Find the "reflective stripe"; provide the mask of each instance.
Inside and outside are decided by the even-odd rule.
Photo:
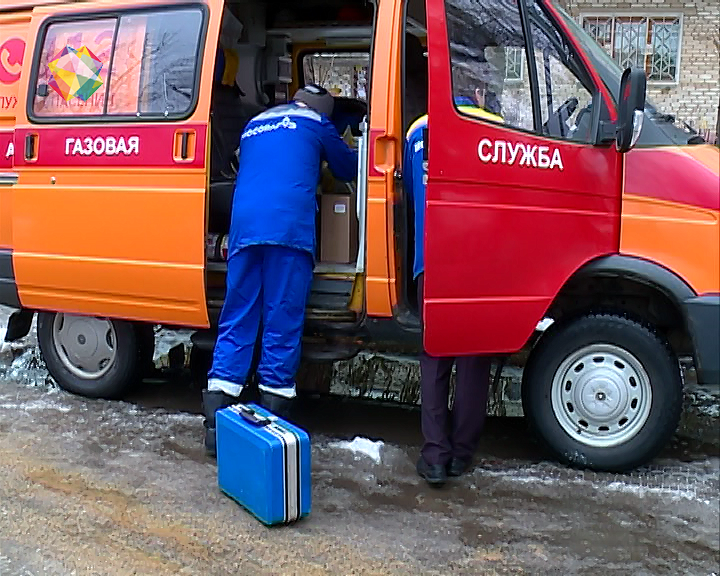
[[[458,110],[463,113],[473,116],[482,118],[500,123],[504,123],[504,119],[500,116],[491,113],[481,108],[475,106],[459,105]]]
[[[303,108],[291,105],[287,105],[273,108],[260,114],[251,120],[250,123],[264,121],[277,118],[290,117],[296,117],[310,119],[319,122],[323,121],[320,114],[308,108]]]
[[[408,138],[413,132],[424,124],[427,124],[428,117],[426,113],[413,122],[407,132],[406,138]]]
[[[286,387],[272,387],[264,385],[258,385],[259,390],[263,392],[267,392],[286,398],[296,398],[296,386]]]
[[[243,386],[228,381],[214,378],[208,380],[208,391],[215,392],[223,392],[228,395],[236,397],[239,397],[243,389]]]

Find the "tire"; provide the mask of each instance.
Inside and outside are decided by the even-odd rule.
[[[651,461],[669,441],[677,429],[682,409],[682,378],[678,361],[667,342],[651,329],[626,317],[610,314],[587,315],[562,325],[553,325],[542,338],[532,353],[525,370],[522,393],[523,408],[532,431],[560,461],[570,466],[601,471],[622,472],[634,469]]]
[[[125,321],[47,312],[41,312],[38,316],[38,338],[40,349],[50,374],[60,387],[69,392],[90,398],[116,399],[122,397],[137,381],[140,369],[140,344],[137,332],[133,324]]]

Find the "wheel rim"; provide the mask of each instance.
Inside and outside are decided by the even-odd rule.
[[[625,349],[613,345],[595,344],[580,349],[566,358],[555,373],[552,384],[552,407],[556,418],[565,432],[576,441],[591,447],[605,448],[622,444],[636,435],[647,421],[652,403],[652,391],[648,374],[636,357]]]
[[[57,313],[53,323],[53,342],[58,355],[65,368],[78,377],[84,379],[97,379],[105,375],[113,366],[117,355],[116,348],[117,339],[115,329],[111,321],[103,319]]]

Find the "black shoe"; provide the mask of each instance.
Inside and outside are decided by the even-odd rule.
[[[445,484],[447,478],[446,467],[442,465],[431,465],[426,462],[423,457],[420,457],[417,463],[416,468],[418,475],[426,481],[430,485],[434,487],[439,487]]]
[[[294,403],[294,399],[290,398],[286,398],[269,392],[262,391],[260,397],[260,404],[273,414],[285,420],[290,420],[292,415],[292,410]]]
[[[447,475],[450,477],[457,477],[461,476],[466,473],[469,469],[471,464],[471,459],[456,458],[452,458],[447,467]]]
[[[216,457],[216,436],[215,415],[216,411],[239,402],[236,397],[223,393],[225,392],[211,391],[206,389],[202,391],[202,398],[203,410],[205,417],[204,424],[205,430],[205,438],[204,442],[207,454],[212,457]]]

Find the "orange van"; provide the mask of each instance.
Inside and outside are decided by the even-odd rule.
[[[347,186],[325,177],[318,187],[320,251],[307,312],[305,355],[317,359],[348,358],[364,347],[415,352],[422,341],[417,307],[425,306],[424,345],[431,354],[482,354],[504,357],[525,349],[530,353],[523,377],[523,409],[533,429],[560,461],[596,469],[625,470],[651,460],[675,432],[681,411],[683,382],[678,357],[693,356],[700,382],[719,384],[720,281],[719,152],[645,99],[645,75],[639,70],[622,71],[565,12],[547,0],[313,0],[116,0],[112,1],[6,0],[0,8],[0,303],[15,308],[5,339],[23,338],[37,313],[39,343],[50,373],[62,388],[88,396],[118,396],[136,379],[153,353],[153,325],[196,328],[195,342],[209,346],[225,292],[223,250],[234,185],[233,156],[245,123],[255,114],[289,96],[302,82],[317,81],[339,93],[336,126],[359,151],[359,180]],[[423,113],[429,113],[426,233],[426,301],[417,303],[412,285],[412,211],[403,193],[401,160],[407,127]],[[498,106],[493,115],[468,112],[466,101],[480,90],[493,94]]]

